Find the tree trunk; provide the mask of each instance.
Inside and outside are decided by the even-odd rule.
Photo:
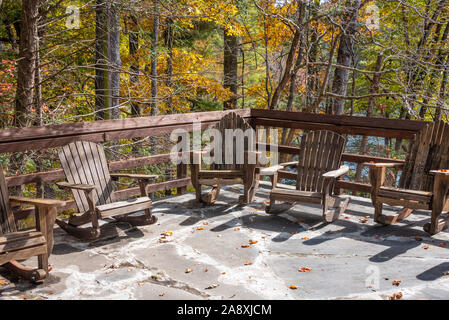
[[[347,9],[343,21],[338,51],[337,64],[342,66],[349,67],[351,63],[353,53],[354,37],[357,31],[357,25],[359,14],[358,14],[361,4],[361,0],[347,0]],[[349,70],[337,67],[336,66],[332,86],[332,92],[337,95],[342,96],[346,96],[349,74]],[[330,110],[332,114],[340,115],[344,113],[345,100],[342,98],[331,98]]]
[[[130,74],[130,81],[132,86],[136,86],[139,81],[139,70],[140,70],[138,57],[136,56],[139,46],[139,33],[137,23],[137,18],[134,14],[129,17],[130,24],[130,28],[128,37],[129,43],[129,53],[131,57]],[[141,113],[140,107],[138,102],[132,99],[131,104],[131,114],[135,117],[140,117]]]
[[[96,39],[95,44],[96,48],[95,63],[95,120],[101,120],[105,119],[105,99],[106,95],[105,86],[106,67],[107,67],[106,61],[105,50],[106,45],[105,41],[106,35],[106,26],[105,11],[104,0],[97,0],[96,7]]]
[[[223,105],[223,109],[237,109],[238,79],[238,63],[239,41],[237,37],[232,35],[227,34],[226,30],[224,30],[224,68],[223,75],[224,73],[223,87],[230,90],[232,96],[229,100],[225,101]]]
[[[38,29],[39,1],[35,0],[22,0],[22,16],[19,53],[17,75],[18,73],[17,84],[17,88],[15,100],[15,126],[26,126],[31,124],[29,114],[30,116],[34,98],[33,91],[35,82],[36,52],[38,37]]]
[[[110,87],[108,100],[110,98],[110,119],[119,119],[119,103],[120,75],[121,68],[120,45],[120,11],[119,9],[120,1],[114,0],[110,4],[107,17],[108,33],[108,52],[109,72],[110,80],[109,78]]]
[[[173,113],[173,99],[172,97],[173,93],[172,88],[173,90],[173,39],[174,35],[173,28],[173,20],[170,16],[167,19],[167,28],[165,32],[165,45],[168,51],[166,75],[167,74],[166,86],[170,89],[169,96],[167,100],[167,107],[168,113]]]

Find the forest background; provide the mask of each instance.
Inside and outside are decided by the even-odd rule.
[[[445,0],[227,0],[0,0],[0,129],[18,127],[217,110],[251,108],[403,119],[447,120],[449,56],[449,2]],[[0,161],[7,175],[12,175],[51,170],[59,166],[56,148],[1,155]],[[110,159],[122,159],[159,153],[170,148],[169,137],[147,138],[115,141],[105,145]],[[396,139],[349,136],[347,148],[350,152],[402,158],[407,150],[407,143]],[[61,191],[53,184],[34,184],[16,192],[52,196]],[[168,179],[175,174],[175,165],[157,166],[138,169],[159,174],[162,180]],[[299,130],[281,130],[279,144],[297,145]],[[354,166],[351,175],[357,181],[367,182],[363,166]]]

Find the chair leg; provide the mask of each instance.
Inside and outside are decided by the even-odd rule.
[[[200,202],[207,204],[205,205],[210,205],[214,204],[220,192],[220,185],[219,184],[212,186],[212,187],[211,191],[204,195],[200,196]]]
[[[152,215],[151,209],[144,209],[145,215],[133,216],[130,214],[123,216],[114,216],[113,218],[118,221],[121,222],[125,222],[130,224],[133,226],[141,226],[150,225],[156,223],[158,220],[156,216]]]
[[[47,265],[41,264],[39,260],[39,269],[35,269],[26,267],[16,261],[11,261],[3,265],[3,267],[7,269],[11,272],[21,277],[30,281],[37,282],[41,282],[46,278],[48,271],[48,259],[47,261]]]
[[[440,221],[440,216],[443,211],[446,200],[446,195],[449,188],[449,177],[437,175],[434,180],[433,196],[432,201],[432,209],[431,222],[424,225],[424,230],[432,235],[436,234],[445,229],[449,226],[449,220],[447,219]]]
[[[100,234],[100,230],[98,226],[98,219],[97,222],[97,227],[88,227],[84,228],[78,227],[73,226],[59,219],[56,219],[56,224],[58,224],[58,226],[69,234],[81,240],[91,240],[99,238]]]
[[[323,220],[326,222],[333,222],[338,219],[341,214],[345,211],[349,203],[349,198],[343,199],[343,200],[337,197],[334,197],[328,195],[324,197],[323,202]],[[329,207],[334,207],[333,209],[329,209]]]

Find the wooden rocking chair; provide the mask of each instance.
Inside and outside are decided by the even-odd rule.
[[[3,169],[0,164],[0,265],[21,277],[36,282],[40,282],[46,278],[48,274],[48,258],[52,251],[53,247],[53,227],[56,216],[56,207],[65,205],[65,202],[56,200],[46,199],[33,199],[16,196],[9,196],[7,187],[3,173]],[[11,207],[16,205],[27,204],[35,206],[36,230],[18,231]],[[24,266],[16,261],[30,258],[36,256],[38,259],[38,268],[35,269]]]
[[[243,163],[238,164],[238,155],[236,153],[236,143],[238,143],[234,136],[232,146],[225,144],[225,131],[229,129],[233,130],[240,129],[244,132],[251,129],[255,139],[255,131],[242,117],[233,112],[224,116],[214,128],[220,132],[222,139],[222,147],[221,151],[222,157],[222,163],[212,163],[209,169],[201,169],[202,160],[201,156],[206,151],[195,151],[191,152],[190,164],[192,184],[196,191],[196,197],[197,201],[210,205],[214,203],[220,191],[220,186],[242,183],[244,187],[244,194],[239,197],[239,203],[243,205],[252,202],[258,185],[258,177],[256,174],[257,163],[251,163],[250,159],[257,159],[257,152],[250,149],[248,139],[244,138],[244,156]],[[201,195],[201,185],[213,186],[211,190],[207,195]],[[232,164],[226,164],[226,152],[233,152]]]
[[[341,159],[345,144],[345,139],[340,135],[331,131],[322,130],[320,131],[312,131],[301,138],[301,141],[298,162],[281,164],[282,167],[291,166],[297,167],[297,173],[296,190],[277,187],[277,175],[273,180],[272,189],[270,193],[270,203],[266,208],[266,212],[270,214],[277,214],[290,209],[297,202],[317,203],[322,205],[323,209],[323,221],[328,222],[334,221],[347,209],[349,198],[343,200],[333,195],[333,190],[335,181],[349,171],[349,167],[345,165],[340,165]],[[276,205],[277,200],[282,201],[286,201],[287,203]]]
[[[150,225],[157,221],[157,217],[152,215],[151,211],[152,203],[146,192],[146,187],[150,181],[157,177],[156,175],[132,174],[110,174],[103,147],[94,143],[78,141],[65,146],[60,151],[58,155],[68,182],[57,183],[58,186],[71,189],[78,209],[79,214],[71,214],[68,224],[57,218],[56,223],[68,233],[80,239],[86,240],[98,238],[100,235],[99,220],[108,217],[114,217],[117,221],[127,222],[134,226]],[[141,193],[141,197],[124,201],[117,201],[115,194],[115,188],[111,177],[125,177],[138,179]],[[129,215],[143,210],[145,215],[133,216]],[[91,227],[80,227],[86,223],[91,223]]]
[[[449,167],[449,125],[442,121],[429,123],[419,132],[412,137],[405,164],[393,163],[364,163],[370,167],[370,180],[372,187],[371,193],[372,201],[375,209],[374,220],[382,224],[393,224],[411,214],[414,209],[432,210],[431,222],[424,225],[424,230],[432,235],[441,231],[449,226],[449,219],[441,220],[439,218],[442,212],[449,210],[449,200],[448,196],[449,184],[449,172],[445,172]],[[388,167],[403,169],[399,183],[399,188],[385,187],[385,172]],[[392,217],[382,214],[383,203],[395,206],[405,207]]]

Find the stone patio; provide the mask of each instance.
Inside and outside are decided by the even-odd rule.
[[[255,202],[245,208],[238,205],[239,186],[224,187],[215,206],[199,208],[195,206],[193,193],[154,202],[154,212],[159,218],[158,223],[152,226],[133,228],[126,224],[113,222],[102,225],[102,237],[94,242],[80,242],[56,227],[54,251],[50,258],[52,269],[48,280],[43,284],[35,286],[25,281],[15,279],[0,267],[0,299],[240,299],[388,299],[393,293],[402,292],[402,299],[449,299],[449,234],[446,230],[431,238],[422,229],[423,224],[429,221],[429,212],[419,210],[404,222],[394,226],[381,226],[373,223],[373,209],[369,199],[351,197],[348,211],[332,224],[322,224],[320,207],[315,205],[299,205],[279,216],[266,215],[264,209],[269,189],[263,182]],[[312,268],[310,272],[299,272],[302,267]],[[401,280],[399,286],[391,284],[395,280]],[[296,290],[290,289],[291,284],[297,286]],[[249,240],[258,241],[250,245]]]

